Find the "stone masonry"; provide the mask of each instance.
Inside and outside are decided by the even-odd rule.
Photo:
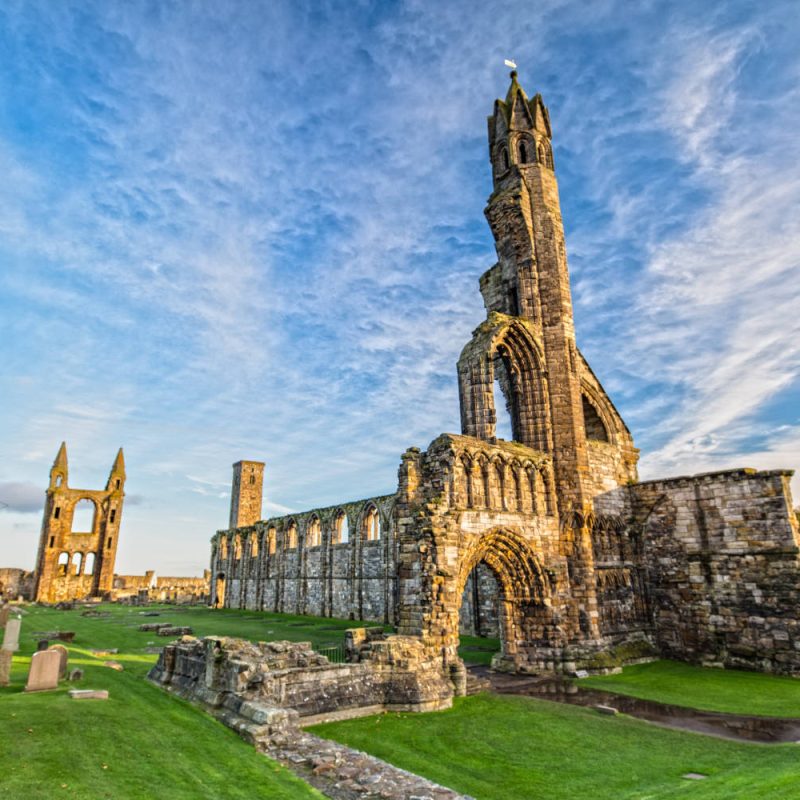
[[[549,113],[540,95],[528,98],[513,72],[506,100],[497,100],[487,124],[493,188],[485,213],[495,239],[498,261],[479,280],[487,314],[457,361],[462,434],[441,434],[424,452],[412,447],[401,457],[396,494],[261,521],[261,461],[235,464],[230,528],[213,536],[211,559],[213,605],[393,622],[402,638],[417,638],[460,692],[464,669],[457,653],[460,631],[499,636],[503,647],[493,666],[523,672],[597,670],[660,654],[698,662],[800,675],[800,636],[796,611],[800,594],[800,536],[789,493],[790,472],[742,470],[638,483],[638,454],[627,426],[577,346]],[[498,415],[508,417],[513,442],[498,438]]]
[[[416,637],[388,637],[362,629],[349,632],[348,663],[335,664],[312,650],[308,643],[262,642],[255,644],[239,639],[210,637],[200,640],[189,637],[167,645],[148,676],[151,681],[201,706],[266,754],[289,767],[333,799],[348,800],[359,798],[458,800],[462,795],[374,758],[302,731],[302,727],[330,719],[342,719],[389,710],[420,711],[448,708],[452,703],[453,689],[437,662]]]
[[[68,468],[66,444],[62,443],[50,472],[50,483],[47,492],[35,572],[34,600],[38,602],[53,603],[106,595],[113,589],[114,567],[118,543],[124,497],[125,467],[122,449],[118,452],[104,490],[75,489],[68,486]],[[84,506],[91,511],[91,519],[82,531],[75,528],[76,508]]]

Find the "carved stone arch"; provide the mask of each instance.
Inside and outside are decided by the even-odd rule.
[[[616,443],[618,437],[615,416],[607,402],[592,386],[585,381],[581,381],[581,386],[584,420],[584,424],[587,439],[612,443]]]
[[[520,535],[508,528],[496,528],[484,533],[471,544],[461,557],[456,578],[455,596],[462,599],[468,576],[481,563],[485,564],[494,575],[500,591],[499,606],[502,649],[504,657],[509,657],[516,653],[523,642],[518,639],[522,634],[524,617],[528,630],[533,626],[537,633],[536,639],[543,642],[552,628],[553,619],[550,606],[551,588],[548,578],[530,544]],[[454,624],[458,625],[457,613]]]
[[[71,505],[71,532],[80,533],[94,533],[98,526],[98,519],[102,512],[102,506],[96,498],[86,495],[82,495],[74,499]],[[76,513],[82,517],[89,512],[88,504],[91,504],[91,520],[88,529],[81,530],[76,527]]]
[[[317,513],[313,513],[305,520],[304,539],[304,543],[306,548],[316,547],[320,545],[322,540],[322,532],[320,516]]]
[[[508,142],[503,140],[496,145],[494,153],[493,164],[496,176],[504,175],[510,168],[511,164]]]
[[[373,502],[369,500],[364,506],[359,516],[359,529],[362,541],[376,541],[380,539],[380,517],[377,505]]]
[[[533,137],[525,133],[521,133],[517,135],[515,142],[515,151],[518,164],[535,164],[537,159],[536,156],[536,143]]]
[[[332,536],[331,540],[332,544],[338,544],[349,543],[350,539],[350,523],[347,513],[340,507],[333,511]]]
[[[488,355],[491,367],[492,379],[498,379],[511,419],[513,440],[541,451],[551,451],[548,396],[543,357],[536,341],[523,324],[514,319],[494,340]]]
[[[284,534],[284,550],[293,550],[297,548],[298,544],[298,526],[296,520],[290,517],[285,521],[283,530]]]

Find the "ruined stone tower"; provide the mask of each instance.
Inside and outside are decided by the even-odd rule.
[[[497,380],[511,420],[513,440],[552,456],[558,500],[562,512],[591,510],[591,498],[606,486],[598,486],[588,440],[617,446],[610,477],[616,485],[635,480],[638,455],[626,426],[576,346],[564,233],[551,144],[552,134],[549,115],[540,94],[529,100],[512,71],[511,84],[505,101],[497,100],[488,121],[489,151],[494,187],[485,212],[495,240],[498,262],[481,277],[480,285],[488,317],[462,353],[458,367],[463,434],[492,442],[496,440],[497,411],[493,389]]]
[[[47,493],[36,565],[34,596],[36,601],[50,603],[101,596],[113,589],[113,578],[124,497],[125,467],[122,448],[118,452],[104,490],[73,489],[68,486],[68,466],[66,444],[62,443],[50,472],[50,481]]]
[[[261,519],[264,462],[242,460],[233,464],[233,476],[231,494],[230,519],[230,528],[252,525]]]

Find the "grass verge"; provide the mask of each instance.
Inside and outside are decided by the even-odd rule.
[[[690,708],[738,714],[790,718],[800,718],[800,679],[772,676],[759,673],[698,667],[679,662],[661,660],[655,662],[625,667],[618,675],[594,676],[580,680],[579,685]]]
[[[681,797],[697,800],[797,800],[800,796],[800,745],[741,744],[705,736],[662,729],[626,716],[606,717],[593,710],[529,698],[483,694],[457,700],[451,710],[423,715],[391,714],[317,726],[311,731],[367,752],[481,800],[529,800],[540,796],[555,800],[664,800]],[[707,775],[706,780],[692,781],[681,777],[690,771]]]

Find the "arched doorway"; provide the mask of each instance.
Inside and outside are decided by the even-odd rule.
[[[530,543],[520,534],[504,529],[493,529],[476,537],[460,558],[456,588],[458,601],[452,633],[458,647],[462,630],[477,624],[477,632],[468,635],[486,636],[491,633],[500,642],[500,650],[492,660],[493,667],[503,669],[514,669],[526,651],[536,647],[549,644],[549,635],[552,628],[552,611],[549,604],[550,589],[549,582]]]
[[[214,606],[216,608],[220,608],[224,607],[225,601],[225,596],[226,582],[224,573],[221,572],[217,574],[215,583]]]

